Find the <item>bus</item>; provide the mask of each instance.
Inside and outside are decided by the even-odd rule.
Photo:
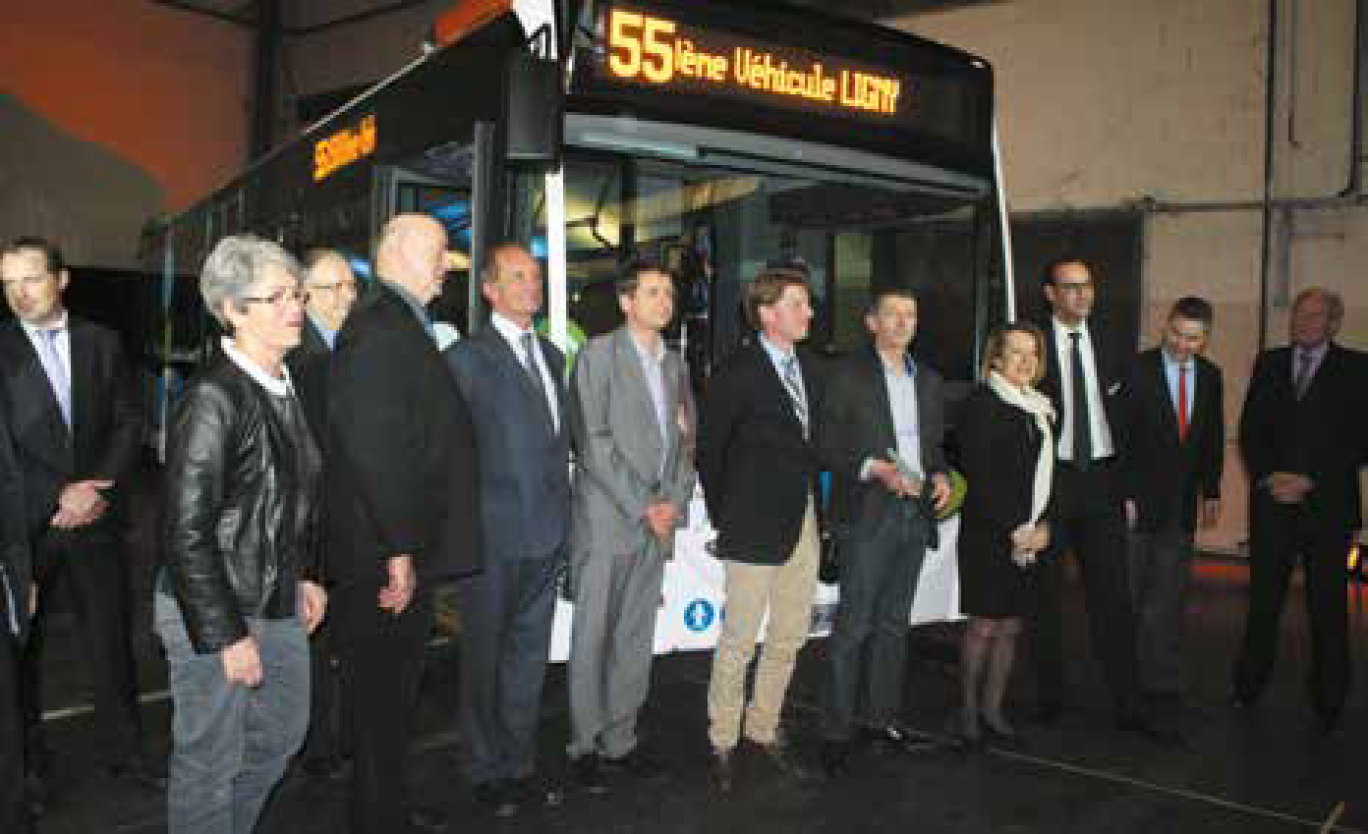
[[[332,113],[166,225],[155,253],[162,289],[157,354],[163,358],[162,416],[182,379],[212,346],[212,321],[201,311],[194,277],[213,243],[226,234],[252,231],[297,252],[321,245],[345,251],[363,280],[371,276],[371,248],[384,221],[399,212],[427,212],[447,226],[449,278],[431,313],[466,334],[481,325],[486,314],[476,278],[495,244],[520,241],[543,263],[547,283],[546,328],[554,341],[574,352],[572,334],[591,337],[619,323],[612,283],[623,260],[638,254],[665,262],[678,279],[678,312],[667,338],[684,353],[694,387],[702,393],[712,368],[746,335],[740,301],[746,282],[768,263],[802,263],[810,273],[814,318],[809,347],[835,354],[866,341],[863,313],[872,289],[910,286],[921,300],[917,351],[961,391],[969,387],[986,332],[1015,311],[994,119],[992,68],[977,56],[888,28],[787,6],[679,0],[476,0],[438,21],[426,53]],[[715,639],[722,573],[707,551],[712,535],[699,501],[671,569],[657,645],[663,649],[710,645]],[[914,621],[954,616],[953,530],[943,531],[940,558],[928,557],[918,600],[936,598]],[[834,602],[815,615],[819,632]]]

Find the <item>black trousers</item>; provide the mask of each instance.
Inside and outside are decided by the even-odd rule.
[[[101,744],[97,747],[112,765],[140,755],[140,731],[129,629],[128,576],[122,541],[113,521],[71,531],[50,530],[41,540],[38,609],[23,657],[23,698],[31,764],[45,759],[46,747],[42,728],[43,658],[47,609],[53,590],[63,578],[74,607],[84,651],[83,659],[94,694],[94,713]]]
[[[305,744],[299,755],[300,759],[310,761],[329,768],[336,766],[348,750],[344,738],[349,720],[344,697],[344,674],[338,636],[338,627],[333,624],[333,616],[325,619],[310,637],[310,722]]]
[[[25,773],[24,732],[20,701],[20,661],[17,641],[10,632],[7,594],[0,590],[0,831],[27,834],[30,830],[24,799],[24,777]]]
[[[1041,704],[1058,705],[1064,700],[1066,681],[1064,671],[1062,597],[1064,553],[1072,551],[1082,571],[1091,643],[1119,712],[1126,713],[1139,708],[1136,619],[1131,603],[1124,512],[1114,481],[1114,464],[1101,460],[1083,471],[1061,462],[1054,471],[1054,512],[1050,520],[1051,543],[1037,569],[1038,608],[1029,625],[1032,633]]]
[[[1250,501],[1250,602],[1243,643],[1233,681],[1236,694],[1249,702],[1259,699],[1268,683],[1275,663],[1279,624],[1293,568],[1301,556],[1306,610],[1310,628],[1312,654],[1308,686],[1314,707],[1323,719],[1337,721],[1345,702],[1349,680],[1349,654],[1346,557],[1351,540],[1351,530],[1328,529],[1312,510],[1300,505],[1284,505],[1273,500],[1264,490],[1257,490]]]
[[[431,589],[420,585],[408,608],[399,615],[378,609],[378,594],[381,586],[378,577],[369,581],[344,581],[335,588],[333,613],[337,615],[336,629],[350,704],[350,733],[354,763],[350,813],[352,834],[387,834],[407,830],[405,760],[412,734],[424,664],[425,649],[432,621]]]

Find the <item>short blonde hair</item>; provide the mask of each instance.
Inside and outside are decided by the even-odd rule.
[[[1045,354],[1046,342],[1043,331],[1033,323],[1022,321],[1005,323],[994,329],[988,337],[980,370],[980,379],[987,380],[995,362],[1004,355],[1007,336],[1011,333],[1024,333],[1032,337],[1036,347],[1038,360],[1036,370],[1031,381],[1032,386],[1037,385],[1044,376],[1046,367],[1046,358]]]

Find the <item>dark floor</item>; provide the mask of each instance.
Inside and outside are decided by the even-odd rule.
[[[416,798],[451,812],[454,831],[667,833],[678,832],[1102,832],[1106,833],[1368,831],[1368,800],[1364,788],[1368,727],[1363,688],[1353,695],[1343,731],[1326,741],[1310,734],[1301,684],[1307,653],[1299,587],[1291,597],[1277,682],[1255,715],[1233,715],[1222,704],[1243,612],[1246,576],[1241,566],[1209,562],[1198,566],[1187,632],[1191,703],[1171,717],[1187,738],[1185,749],[1163,748],[1111,731],[1105,696],[1083,638],[1085,625],[1076,586],[1070,600],[1076,663],[1073,709],[1056,728],[1024,726],[1026,748],[971,755],[934,751],[915,757],[862,756],[840,781],[786,782],[755,761],[745,762],[736,792],[723,799],[709,792],[706,782],[705,698],[707,654],[674,655],[660,659],[644,728],[650,747],[673,765],[672,778],[662,785],[625,785],[605,796],[570,795],[556,811],[537,810],[503,823],[478,814],[458,774],[453,721],[455,658],[451,645],[433,647],[411,770]],[[39,827],[46,834],[162,831],[161,797],[134,794],[107,782],[94,766],[78,656],[59,619],[50,654],[49,736],[55,755],[57,802]],[[930,626],[913,631],[905,716],[911,725],[937,734],[945,728],[954,702],[954,626]],[[291,777],[286,780],[259,831],[304,834],[344,832],[345,786]],[[150,748],[164,754],[170,721],[155,640],[148,637],[146,607],[139,609],[137,646],[147,706],[144,715]],[[802,749],[812,754],[824,647],[819,641],[805,648],[790,695],[791,721]],[[555,667],[547,681],[541,736],[547,773],[563,776],[567,717],[563,668]],[[1366,593],[1355,600],[1356,670],[1363,681]],[[1016,690],[1024,692],[1030,666],[1021,664]],[[147,574],[139,569],[134,580],[145,598]]]

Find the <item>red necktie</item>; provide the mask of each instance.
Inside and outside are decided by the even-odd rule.
[[[1178,430],[1180,441],[1185,440],[1188,429],[1188,402],[1187,381],[1187,366],[1184,364],[1179,367],[1180,376],[1178,381],[1177,406]]]

